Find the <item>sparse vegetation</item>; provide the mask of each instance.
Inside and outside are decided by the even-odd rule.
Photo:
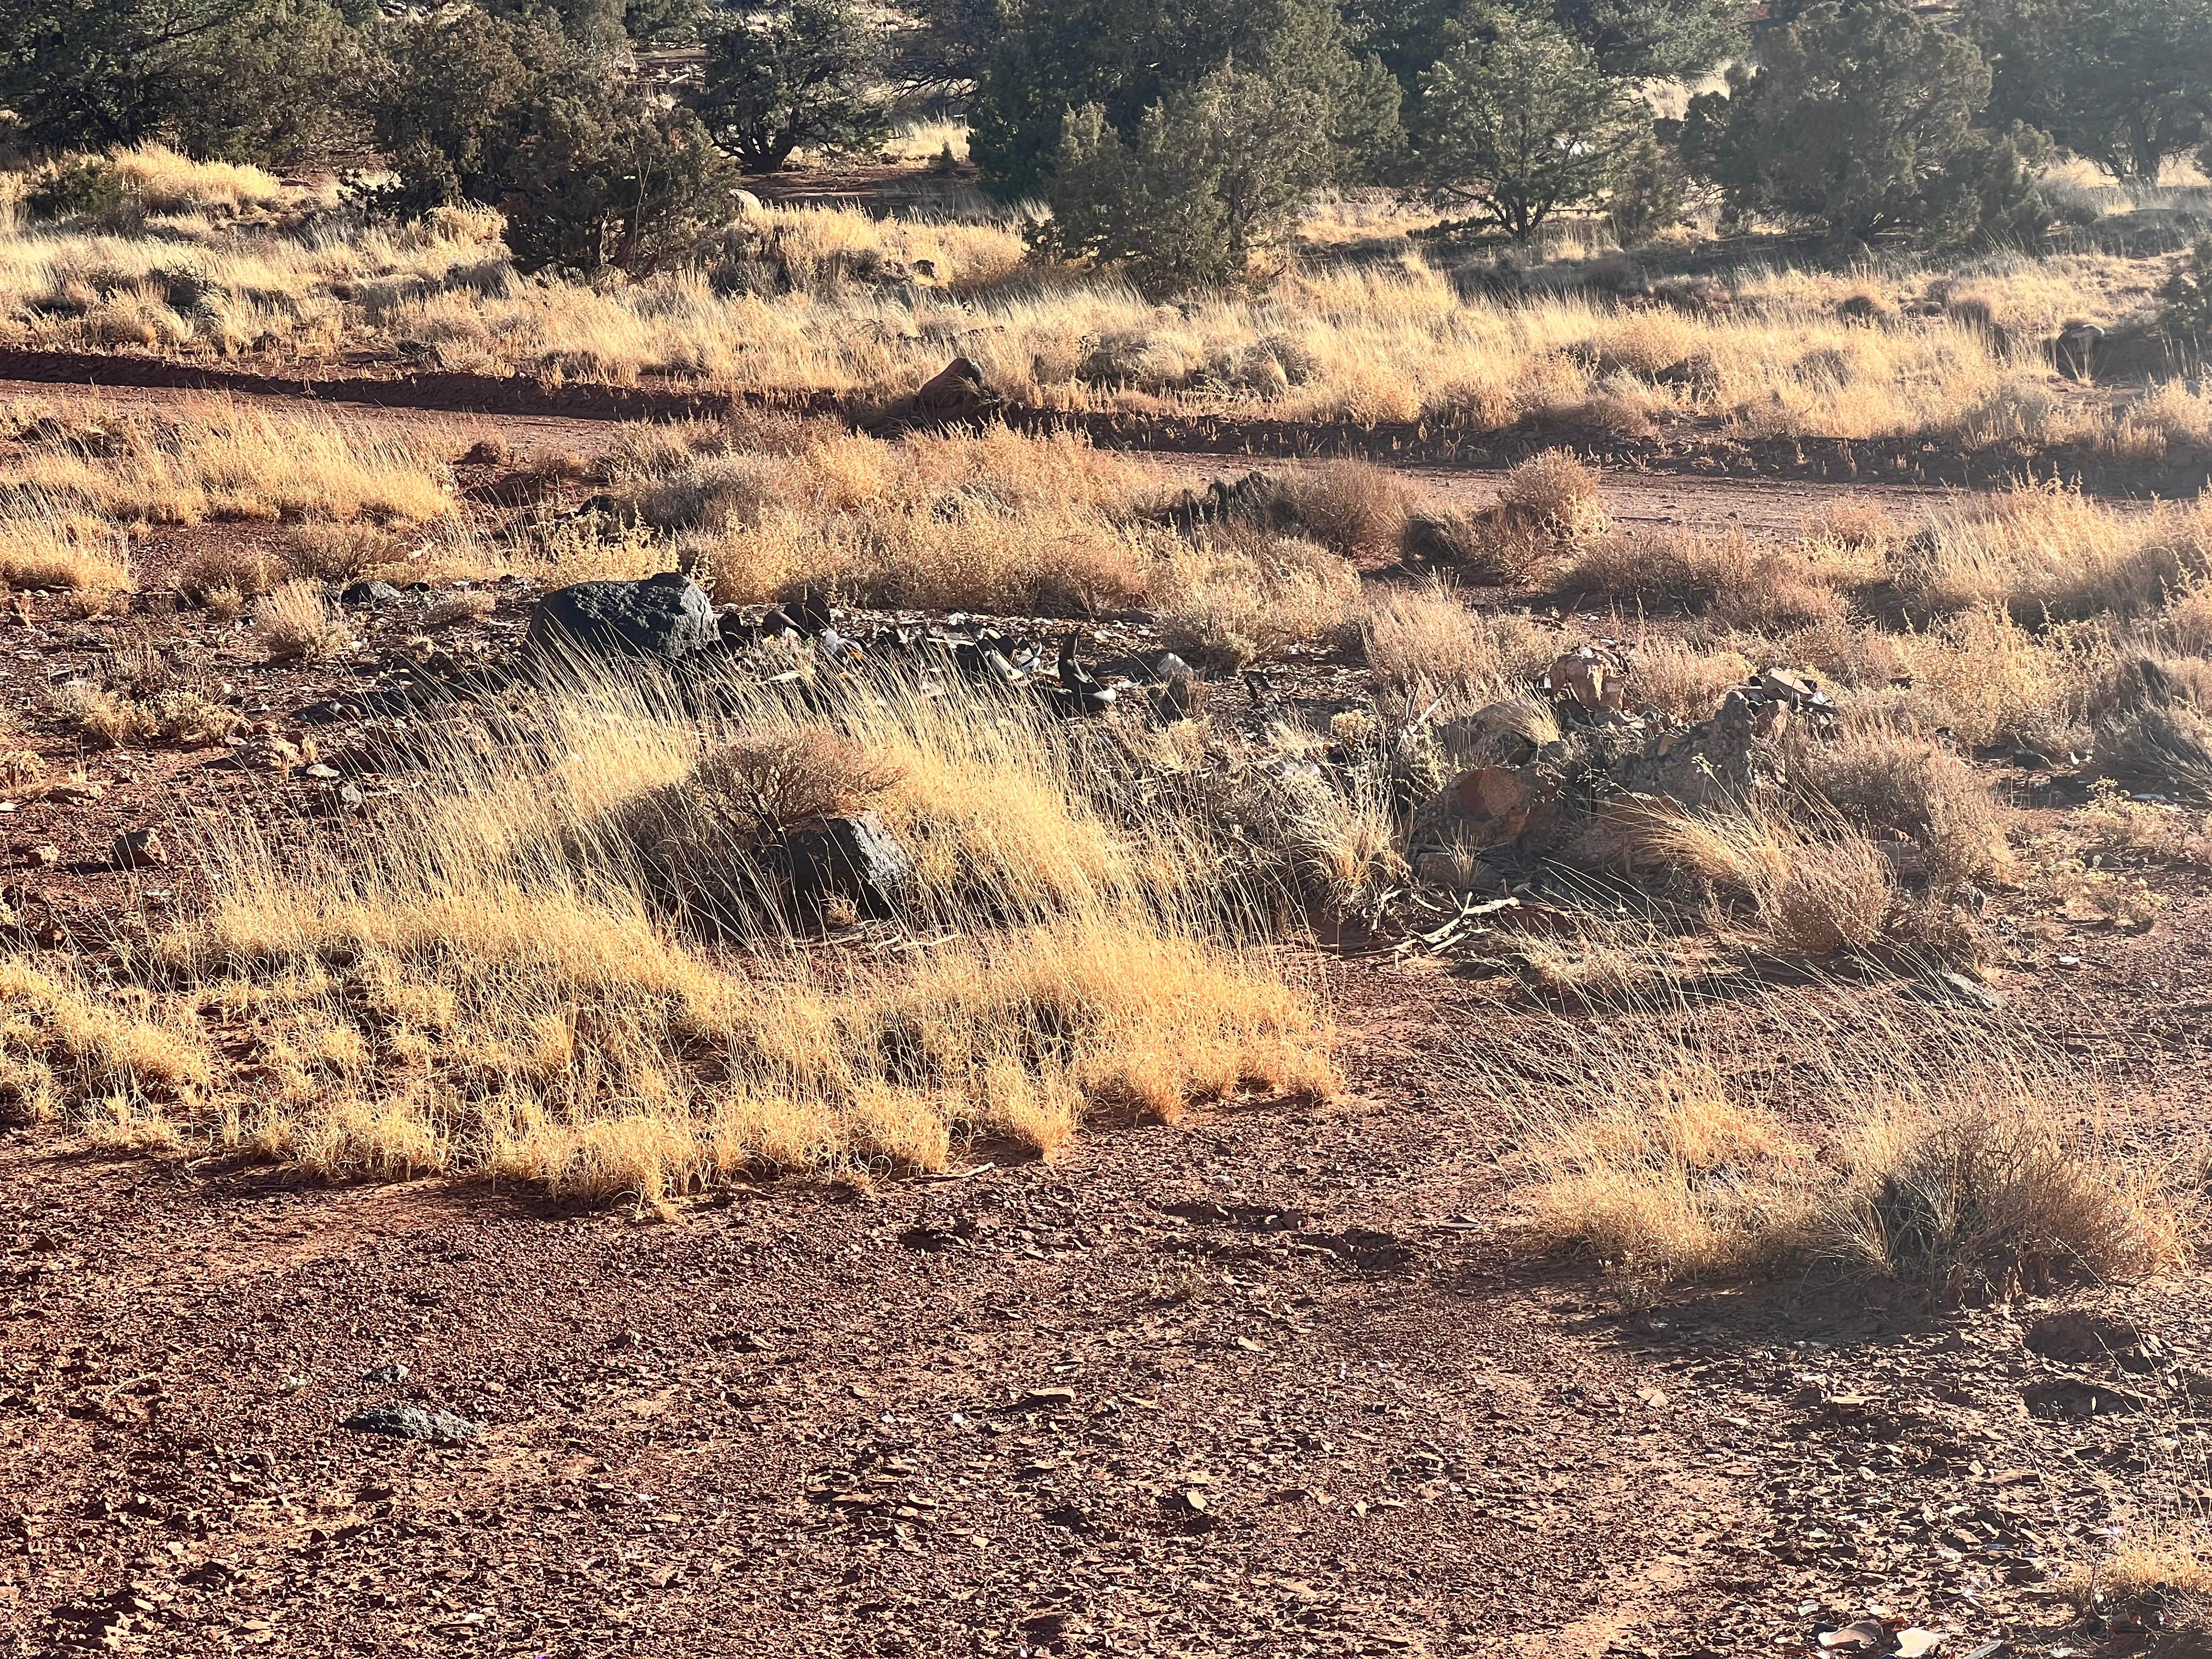
[[[332,611],[319,586],[307,580],[292,580],[270,590],[256,605],[253,614],[255,629],[272,661],[316,660],[350,647],[354,641],[342,617]]]
[[[63,427],[50,441],[36,441],[0,466],[0,501],[35,495],[47,514],[174,525],[210,520],[270,520],[419,523],[445,512],[453,503],[451,473],[441,458],[452,447],[430,426],[401,438],[352,430],[331,416],[272,413],[218,399],[206,399],[178,414],[106,415],[76,432]],[[4,418],[19,428],[44,433],[33,412],[10,409]]]
[[[76,596],[88,610],[103,609],[135,587],[124,537],[112,526],[28,493],[0,507],[0,583],[12,588],[64,590]]]
[[[1499,1067],[1481,1073],[1480,1085],[1537,1114],[1540,1130],[1528,1155],[1531,1217],[1546,1239],[1594,1255],[1626,1279],[1663,1282],[1808,1267],[1899,1281],[1943,1302],[2161,1272],[2186,1259],[2185,1221],[2154,1167],[2106,1150],[2063,1101],[2101,1098],[2012,1031],[1992,1042],[1951,1038],[1939,1063],[1928,1052],[1932,1032],[1820,1021],[1822,1045],[1809,1073],[1785,1085],[1791,1120],[1778,1113],[1772,1063],[1681,1031],[1678,1016],[1656,1011],[1618,1020],[1597,1036],[1561,1031],[1561,1047],[1590,1066],[1597,1097],[1616,1100],[1589,1113],[1540,1103]],[[1825,1148],[1790,1125],[1798,1120],[1826,1124]]]
[[[0,407],[0,1412],[32,1457],[0,1461],[10,1623],[43,1653],[236,1643],[600,1649],[731,1628],[773,1652],[1504,1648],[1904,1655],[2185,1650],[2209,1630],[2198,1418],[2212,1389],[2194,1255],[2207,1182],[2199,992],[2212,842],[2212,391],[2203,384],[2212,0],[1905,1],[1351,0],[28,0],[0,10],[0,374],[49,388]],[[1468,1597],[1467,1561],[1499,1567],[1517,1594]]]
[[[1554,641],[1525,620],[1485,616],[1471,609],[1448,585],[1437,583],[1424,586],[1396,588],[1372,604],[1359,622],[1364,653],[1380,689],[1411,709],[1441,694],[1456,711],[1499,699],[1542,672],[1554,653]]]

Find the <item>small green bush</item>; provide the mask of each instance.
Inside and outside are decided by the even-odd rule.
[[[123,206],[126,193],[121,174],[109,163],[97,157],[64,159],[41,171],[24,197],[25,208],[33,220],[50,221],[112,212]]]

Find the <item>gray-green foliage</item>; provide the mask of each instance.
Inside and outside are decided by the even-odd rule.
[[[775,172],[800,147],[853,151],[882,141],[890,124],[881,81],[890,60],[888,33],[853,0],[788,0],[788,3],[738,15],[709,39],[697,106],[717,138],[751,173]]]
[[[2038,239],[2051,216],[2036,182],[2048,143],[2019,127],[2000,135],[1977,127],[1990,99],[1991,70],[1972,41],[1896,0],[1826,0],[1763,43],[1758,67],[1732,66],[1726,94],[1704,94],[1690,103],[1684,149],[1694,165],[1720,187],[1733,213],[1822,228],[1833,237],[1864,239],[1895,231],[1940,240],[1969,237],[2026,243]]]
[[[2198,241],[2188,257],[2172,272],[2160,291],[2163,325],[2173,335],[2198,343],[2201,347],[2212,348],[2212,238]]]
[[[39,147],[100,149],[155,139],[177,142],[193,153],[285,165],[313,160],[361,137],[357,96],[365,63],[362,39],[351,18],[325,0],[9,0],[0,6],[0,107],[13,113],[20,136]]]
[[[1469,204],[1477,217],[1525,240],[1555,210],[1595,200],[1620,179],[1630,147],[1649,122],[1630,85],[1603,70],[1591,47],[1571,37],[1548,15],[1498,9],[1472,13],[1448,40],[1445,54],[1422,76],[1422,176],[1437,191]]]
[[[728,168],[695,114],[610,69],[601,50],[568,38],[550,13],[506,18],[469,9],[402,21],[389,31],[374,104],[377,138],[402,179],[392,204],[404,212],[461,198],[497,205],[507,216],[507,239],[520,264],[592,270],[609,264],[639,269],[664,262],[726,210]]]
[[[1040,193],[1058,158],[1062,125],[1070,114],[1096,105],[1124,142],[1133,142],[1146,112],[1228,66],[1261,76],[1283,90],[1318,97],[1339,176],[1358,177],[1387,164],[1399,141],[1399,86],[1346,28],[1334,0],[1001,0],[995,38],[981,56],[970,114],[972,155],[989,186],[1009,198]]]
[[[1993,112],[2004,119],[2018,119],[2050,134],[2058,143],[2120,180],[2155,184],[2168,159],[2188,152],[2206,137],[2212,117],[2212,0],[1972,0],[1964,15],[1972,33],[1994,62]]]
[[[1333,163],[1325,102],[1317,92],[1227,66],[1146,109],[1127,140],[1113,128],[1102,105],[1091,104],[1066,118],[1047,191],[1053,216],[1033,235],[1041,250],[1060,258],[1086,256],[1116,262],[1150,292],[1166,292],[1235,280],[1287,232],[1314,190],[1330,177]]]

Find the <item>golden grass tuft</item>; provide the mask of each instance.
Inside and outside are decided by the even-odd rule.
[[[109,160],[131,194],[153,214],[179,214],[220,210],[233,212],[274,204],[282,196],[283,185],[274,175],[252,166],[216,161],[197,161],[159,143],[148,143],[116,152]]]
[[[1842,1155],[1856,1177],[1852,1188],[1824,1218],[1823,1251],[1848,1268],[1925,1284],[1942,1299],[2047,1290],[2069,1282],[2138,1278],[2180,1265],[2188,1255],[2184,1224],[2155,1172],[2096,1156],[2046,1091],[2048,1080],[1983,1068],[1975,1080],[1984,1085],[1970,1096],[1942,1085],[1865,1104]]]
[[[1411,484],[1388,469],[1368,461],[1347,459],[1330,460],[1292,470],[1282,478],[1282,500],[1301,529],[1330,550],[1350,559],[1378,559],[1395,554],[1419,499]]]
[[[271,661],[318,660],[352,648],[355,640],[343,616],[332,609],[318,583],[297,580],[283,583],[263,596],[254,610],[254,629]]]
[[[1484,1048],[1473,1059],[1472,1087],[1529,1123],[1523,1201],[1538,1237],[1551,1247],[1591,1255],[1633,1285],[1810,1269],[1850,1279],[1889,1279],[1946,1303],[2161,1273],[2189,1259],[2189,1220],[2157,1168],[2108,1144],[2097,1126],[2121,1103],[2101,1077],[2071,1069],[2016,1027],[1961,1031],[1939,1017],[1824,1012],[1805,994],[1784,994],[1774,1012],[1802,1029],[1806,1040],[1780,1054],[1751,1027],[1728,1025],[1686,1005],[1632,1004],[1595,1031],[1559,1022],[1546,1031],[1543,1075],[1531,1075],[1516,1055]],[[1551,1076],[1564,1063],[1577,1079],[1576,1104],[1563,1104]]]
[[[1309,540],[1232,522],[1207,529],[1194,545],[1171,555],[1157,589],[1164,604],[1158,627],[1162,641],[1199,666],[1234,670],[1277,657],[1291,647],[1310,647],[1333,640],[1355,617],[1359,586],[1357,572],[1344,558]]]
[[[1839,819],[1809,826],[1767,805],[1702,812],[1663,800],[1621,804],[1599,821],[1588,841],[1632,872],[1654,866],[1695,879],[1765,947],[1784,954],[1814,958],[1863,953],[1891,939],[1903,919],[1893,865],[1866,836]]]
[[[432,426],[369,431],[323,414],[277,413],[210,397],[189,400],[175,413],[114,415],[98,445],[63,443],[31,449],[0,465],[0,498],[32,495],[52,504],[54,511],[128,523],[191,524],[210,520],[273,520],[413,524],[433,519],[453,506],[449,440]]]
[[[1055,726],[987,701],[925,698],[890,685],[823,703],[732,683],[704,726],[649,687],[612,683],[544,707],[551,741],[513,750],[459,735],[366,857],[276,848],[247,824],[221,825],[210,909],[158,943],[142,1004],[193,1038],[192,1055],[253,1055],[250,1075],[211,1059],[172,1130],[330,1172],[486,1171],[581,1195],[662,1195],[768,1169],[936,1168],[977,1136],[1055,1152],[1091,1113],[1176,1115],[1193,1103],[1246,1087],[1324,1091],[1334,1085],[1323,1018],[1244,933],[1250,911],[1198,848],[1205,826],[1129,811],[1128,780]],[[913,859],[915,926],[958,931],[963,948],[831,957],[792,939],[765,899],[704,947],[647,902],[646,871],[622,840],[629,803],[702,772],[775,797],[770,817],[874,796]],[[92,1124],[105,1109],[56,1073],[49,1107]],[[697,847],[734,870],[750,855],[741,834]]]
[[[14,1116],[40,1122],[116,1101],[135,1109],[157,1111],[170,1103],[190,1103],[212,1075],[212,1060],[203,1038],[182,1021],[160,1023],[52,965],[0,956],[0,1107]]]
[[[2212,1534],[2199,1516],[2166,1513],[2133,1528],[2100,1558],[2075,1569],[2061,1583],[2062,1592],[2078,1613],[2122,1616],[2142,1621],[2145,1627],[2168,1632],[2172,1647],[2186,1654],[2191,1639],[2200,1643],[2212,1635]]]
[[[228,539],[211,542],[195,550],[179,567],[176,579],[179,593],[188,601],[204,605],[215,603],[234,611],[244,601],[262,598],[285,581],[285,563],[260,545]]]
[[[1785,629],[1844,621],[1850,613],[1849,592],[1874,574],[1859,551],[1830,544],[1781,544],[1759,543],[1737,532],[1717,537],[1670,531],[1644,535],[1611,534],[1591,542],[1557,579],[1559,590],[1640,603],[1680,605],[1731,627],[1756,630]]]
[[[1638,711],[1656,710],[1676,726],[1687,726],[1714,715],[1729,690],[1750,680],[1753,665],[1740,652],[1726,649],[1704,653],[1670,635],[1648,635],[1638,643],[1628,662],[1626,692],[1628,702]]]
[[[1540,675],[1556,653],[1554,638],[1522,616],[1486,616],[1468,606],[1446,581],[1431,581],[1417,586],[1395,586],[1370,602],[1359,623],[1365,658],[1380,689],[1411,708],[1443,696],[1455,711],[1497,700]]]
[[[1946,728],[1954,741],[1971,749],[2002,741],[2063,752],[2080,727],[2084,704],[2110,653],[2110,640],[2096,629],[2061,627],[2033,630],[2014,621],[2001,608],[1985,607],[1945,617],[1927,630],[1896,636],[1895,644],[1911,683],[1883,699],[1926,729]]]
[[[34,495],[0,504],[0,583],[10,588],[61,590],[72,592],[87,610],[106,609],[136,587],[125,538],[117,529]]]
[[[1670,1282],[1769,1271],[1805,1246],[1814,1214],[1817,1172],[1813,1150],[1756,1103],[1732,1098],[1728,1079],[1709,1057],[1675,1052],[1646,1072],[1618,1066],[1607,1079],[1614,1098],[1587,1119],[1559,1125],[1540,1140],[1528,1156],[1534,1182],[1528,1200],[1535,1226],[1550,1243],[1588,1254],[1627,1278]]]
[[[1552,450],[1540,453],[1515,465],[1500,486],[1498,506],[1510,516],[1534,523],[1547,534],[1565,541],[1578,541],[1604,531],[1609,521],[1601,497],[1598,477],[1594,469],[1565,451]]]
[[[998,427],[975,435],[918,436],[893,444],[848,433],[828,422],[789,422],[772,432],[660,429],[629,440],[613,465],[615,490],[635,502],[648,524],[690,534],[705,555],[710,587],[721,603],[757,603],[813,586],[856,604],[1018,615],[1079,615],[1131,606],[1153,597],[1178,540],[1163,528],[1133,522],[1133,505],[1147,483],[1142,467],[1067,436],[1030,439]]]
[[[46,716],[70,734],[103,748],[122,748],[160,741],[198,744],[217,741],[241,732],[248,722],[237,710],[211,700],[202,691],[185,685],[149,690],[143,693],[78,683],[60,687],[47,702]]]
[[[1893,519],[1877,503],[1856,496],[1845,496],[1821,504],[1808,514],[1803,526],[1804,539],[1814,542],[1826,542],[1851,550],[1883,550],[1898,541],[1901,532]]]
[[[390,532],[376,525],[352,522],[298,525],[287,534],[283,548],[283,564],[296,576],[331,583],[348,583],[369,578],[388,570],[400,561],[398,544]]]
[[[1962,758],[1931,738],[1893,728],[1875,726],[1847,729],[1832,740],[1797,744],[1791,751],[1793,781],[1844,819],[1864,830],[1899,831],[1917,843],[1930,880],[1943,884],[2006,877],[2016,866],[2004,834],[2011,815],[1996,802],[1985,779]]]
[[[1927,529],[1891,553],[1891,571],[1899,592],[1912,605],[1935,615],[1999,606],[2026,624],[2110,616],[2124,620],[2152,616],[2170,595],[2212,572],[2212,501],[2126,511],[2055,483],[2024,485],[1939,510]]]

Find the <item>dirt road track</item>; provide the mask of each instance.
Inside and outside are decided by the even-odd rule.
[[[593,399],[588,389],[579,389],[580,410],[564,413],[453,406],[446,401],[394,402],[404,389],[387,383],[334,381],[309,392],[76,383],[0,378],[0,402],[91,401],[120,406],[181,403],[217,395],[256,406],[324,410],[349,421],[415,423],[433,421],[460,424],[473,432],[496,431],[524,454],[566,449],[589,456],[605,449],[622,420],[672,416],[675,411]],[[1638,530],[1676,525],[1711,531],[1737,529],[1758,538],[1797,534],[1808,513],[1823,503],[1847,497],[1876,500],[1908,523],[1964,492],[1949,486],[1736,477],[1616,466],[1605,467],[1607,503],[1616,521]],[[1493,500],[1502,465],[1415,460],[1384,462],[1437,501],[1473,508]],[[1287,459],[1130,446],[1127,453],[1143,455],[1178,487],[1252,469],[1275,470],[1296,464]]]

